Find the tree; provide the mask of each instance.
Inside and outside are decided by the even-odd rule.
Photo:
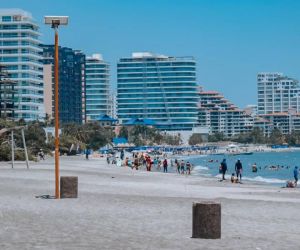
[[[172,145],[177,146],[175,145],[180,145],[182,141],[180,135],[181,134],[175,135],[165,134],[163,137],[163,141],[162,139],[163,143],[164,143],[168,145]]]
[[[118,136],[121,137],[128,139],[128,135],[129,135],[128,129],[124,126],[121,127],[121,128]]]
[[[285,142],[284,137],[282,133],[279,129],[275,127],[272,131],[268,139],[269,143],[274,144],[281,144]]]
[[[291,134],[286,135],[286,142],[290,145],[299,145],[300,143],[300,131],[295,131],[294,129],[291,133]]]
[[[48,146],[46,143],[46,134],[42,126],[42,124],[36,121],[35,122],[29,123],[29,124],[25,130],[25,135],[27,147],[31,150],[32,153],[36,155],[39,151],[41,149],[42,149],[46,152],[50,152],[49,144]],[[22,137],[18,136],[18,140],[21,145],[22,143],[21,138]]]
[[[250,135],[252,139],[252,143],[258,144],[261,143],[265,143],[265,137],[262,129],[258,128],[259,127],[254,127],[251,132]]]
[[[203,142],[201,134],[197,133],[193,133],[190,137],[188,142],[190,146],[191,145],[194,145],[199,144]]]
[[[208,136],[208,141],[211,142],[216,142],[223,141],[225,140],[225,136],[223,132],[217,132],[213,134]]]
[[[240,143],[250,143],[252,142],[252,138],[250,133],[248,132],[244,133],[241,133],[237,135],[233,138],[232,137],[232,141],[234,141]]]
[[[149,127],[144,125],[137,125],[132,128],[131,129],[128,136],[129,136],[129,142],[133,143],[137,146],[146,145],[160,144],[163,140],[163,136],[161,134],[159,130],[153,127]]]
[[[105,128],[99,125],[99,123],[95,122],[91,122],[83,125],[73,124],[67,124],[63,126],[62,133],[63,137],[65,135],[73,137],[75,140],[94,150],[96,150],[105,145],[111,142],[114,135],[113,132],[111,128]]]

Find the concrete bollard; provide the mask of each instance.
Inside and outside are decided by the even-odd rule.
[[[202,202],[200,203],[193,203],[193,221],[192,238],[217,239],[221,238],[221,205],[220,203],[210,202]]]
[[[63,198],[77,198],[78,196],[78,177],[76,176],[62,176],[60,179],[60,197]]]

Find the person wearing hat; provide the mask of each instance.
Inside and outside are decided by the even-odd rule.
[[[294,172],[295,185],[294,185],[296,188],[298,180],[299,171],[297,166],[295,166],[294,171]]]

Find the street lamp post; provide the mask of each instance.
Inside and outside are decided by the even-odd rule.
[[[58,199],[60,198],[59,181],[59,98],[58,100],[59,96],[58,97],[59,91],[59,64],[58,43],[58,26],[61,25],[67,25],[68,23],[68,16],[45,16],[44,19],[45,24],[51,25],[51,26],[55,31],[55,44],[54,67],[55,89],[54,93],[55,103],[55,198]]]

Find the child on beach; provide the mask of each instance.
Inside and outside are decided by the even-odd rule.
[[[231,182],[234,183],[239,183],[239,181],[237,177],[235,177],[235,173],[232,173],[231,178]]]

